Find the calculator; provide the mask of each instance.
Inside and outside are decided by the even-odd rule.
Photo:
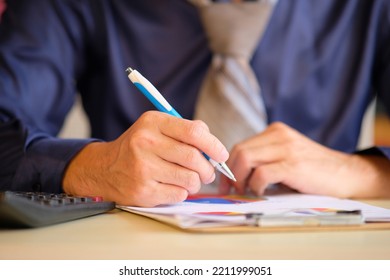
[[[62,194],[35,192],[22,192],[6,191],[0,193],[0,228],[32,228],[46,226],[70,221],[95,215],[107,212],[115,208],[115,202],[104,201],[100,196],[75,196],[62,193]]]

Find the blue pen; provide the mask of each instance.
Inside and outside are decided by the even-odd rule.
[[[159,111],[164,112],[177,117],[182,118],[182,116],[172,107],[155,87],[144,77],[136,70],[134,70],[131,68],[127,68],[126,71],[130,80],[147,98]],[[219,163],[212,159],[206,154],[202,152],[202,153],[211,164],[219,171],[232,180],[236,181],[235,177],[231,171],[225,163]]]

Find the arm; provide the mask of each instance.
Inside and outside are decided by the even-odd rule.
[[[315,142],[285,124],[279,123],[273,123],[264,132],[235,146],[228,162],[238,181],[233,185],[240,194],[247,188],[259,195],[263,194],[266,188],[270,184],[280,183],[300,192],[321,195],[327,195],[344,198],[367,198],[390,197],[390,188],[388,183],[390,179],[390,161],[381,153],[363,154],[349,154],[330,149]],[[223,178],[220,187],[221,192],[227,192],[230,188],[230,182]]]
[[[111,142],[95,142],[91,139],[83,140],[64,140],[55,138],[65,116],[71,106],[75,90],[74,82],[83,72],[85,38],[90,38],[91,34],[78,34],[86,28],[77,20],[83,21],[82,11],[89,11],[89,6],[79,8],[88,1],[20,1],[14,1],[10,11],[16,12],[21,22],[5,17],[5,30],[15,29],[16,37],[4,33],[0,47],[1,58],[4,62],[0,75],[4,75],[6,84],[0,87],[1,94],[0,105],[1,117],[5,119],[12,117],[19,118],[27,130],[27,138],[25,144],[25,153],[14,178],[14,186],[38,187],[32,190],[62,191],[61,186],[65,192],[78,195],[100,195],[107,199],[123,204],[145,206],[181,201],[190,193],[198,192],[201,183],[208,183],[214,179],[214,169],[198,150],[202,150],[217,161],[227,161],[228,153],[221,143],[211,134],[203,123],[179,119],[159,112],[147,112],[118,138]],[[42,11],[36,18],[31,15],[37,11]]]
[[[63,184],[65,192],[80,195],[86,195],[95,194],[124,205],[152,206],[183,201],[189,194],[198,192],[202,183],[206,184],[212,182],[215,177],[214,170],[206,161],[207,157],[199,151],[209,151],[219,162],[228,156],[226,149],[214,136],[210,134],[206,125],[202,122],[184,120],[177,114],[170,114],[167,109],[166,113],[147,112],[119,138],[109,143],[101,143],[91,144],[84,148],[71,162],[64,176]]]
[[[215,170],[199,150],[203,151],[218,162],[224,162],[229,157],[225,147],[208,130],[207,126],[199,121],[191,121],[171,116],[164,113],[151,111],[142,115],[137,122],[117,139],[111,142],[90,144],[77,155],[70,163],[63,180],[64,189],[67,193],[82,195],[94,194],[102,196],[106,199],[115,201],[120,204],[151,207],[159,204],[180,202],[190,194],[198,192],[202,183],[206,184],[212,182],[215,177]]]
[[[18,119],[25,134],[23,146],[23,154],[16,169],[11,189],[19,190],[60,192],[62,174],[69,160],[85,145],[92,140],[62,140],[54,137],[61,127],[65,117],[72,105],[76,90],[74,81],[81,70],[83,41],[77,39],[82,37],[77,28],[71,29],[63,23],[64,17],[72,17],[71,8],[66,6],[69,1],[56,3],[51,1],[19,1],[8,1],[7,11],[3,16],[0,31],[0,121],[6,123]],[[77,26],[77,19],[72,24]]]

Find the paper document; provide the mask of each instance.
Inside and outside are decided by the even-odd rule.
[[[224,196],[203,194],[189,197],[185,202],[169,205],[162,205],[157,207],[149,208],[122,206],[116,206],[123,210],[143,215],[184,228],[219,227],[237,225],[242,225],[264,227],[305,226],[354,225],[371,222],[390,222],[390,210],[347,199],[339,199],[331,197],[292,193],[259,197],[231,195]]]

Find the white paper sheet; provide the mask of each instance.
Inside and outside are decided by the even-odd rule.
[[[363,218],[363,222],[390,222],[390,210],[383,208],[369,205],[361,202],[345,199],[339,199],[331,197],[292,193],[287,194],[271,195],[258,198],[248,197],[232,196],[220,196],[210,195],[194,196],[194,202],[187,201],[180,203],[149,208],[122,206],[117,207],[123,210],[133,212],[140,214],[151,214],[155,217],[164,216],[165,219],[174,219],[179,226],[187,228],[194,226],[208,226],[242,224],[248,221],[247,213],[260,213],[264,216],[276,215],[289,216],[305,216],[310,215],[310,211],[319,211],[320,215],[326,215],[336,210],[344,210],[349,211],[360,210]],[[340,223],[348,223],[345,220]]]

